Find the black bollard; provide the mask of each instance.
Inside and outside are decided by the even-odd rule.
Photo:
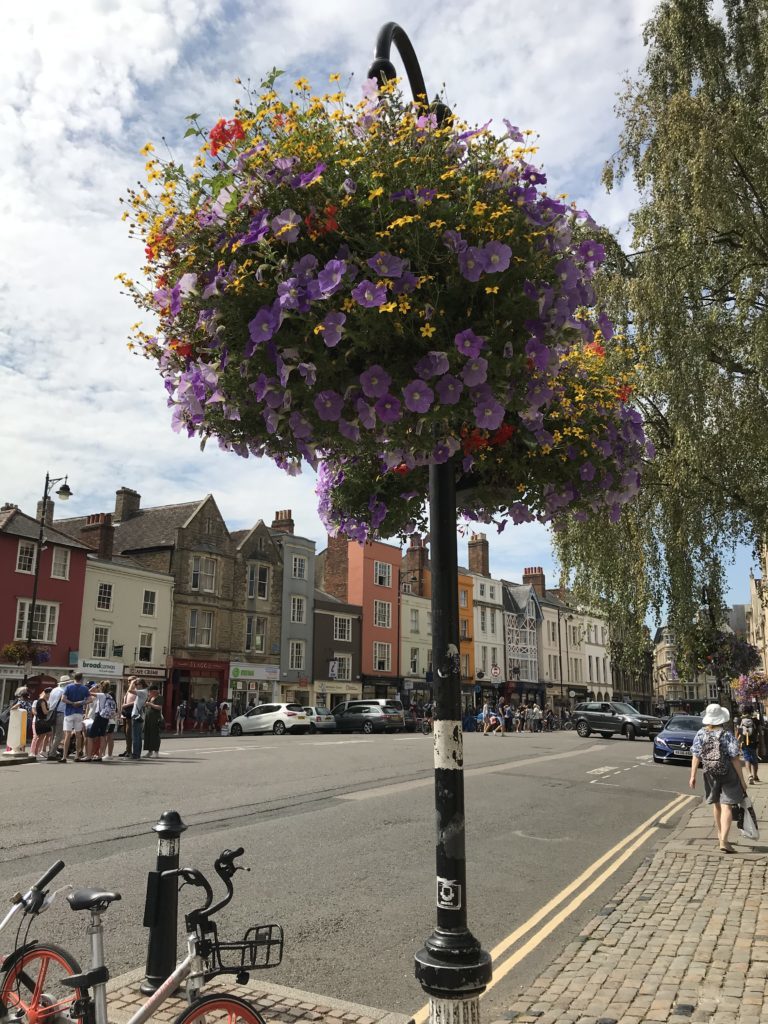
[[[153,829],[158,835],[158,844],[156,870],[148,874],[144,921],[144,926],[150,929],[148,945],[145,981],[140,985],[140,991],[147,996],[153,994],[172,973],[176,967],[177,955],[178,878],[174,876],[162,878],[163,872],[177,870],[179,866],[180,836],[187,828],[177,811],[165,811]]]

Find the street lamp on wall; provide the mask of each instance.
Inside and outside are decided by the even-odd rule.
[[[36,546],[32,595],[27,626],[27,644],[32,645],[36,610],[41,558],[44,540],[44,533],[48,502],[51,490],[56,483],[62,484],[56,493],[58,498],[63,501],[67,501],[72,496],[72,492],[67,482],[67,476],[60,478],[51,478],[47,472],[46,474],[40,512],[40,523]]]

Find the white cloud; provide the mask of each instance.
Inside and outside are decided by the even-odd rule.
[[[118,198],[144,171],[136,150],[148,139],[165,135],[173,149],[180,148],[184,115],[196,109],[211,121],[227,111],[236,94],[235,75],[256,80],[274,64],[321,82],[331,70],[364,78],[380,25],[394,18],[413,39],[431,93],[445,85],[448,99],[468,121],[503,117],[541,132],[541,155],[554,186],[586,201],[613,227],[621,226],[633,197],[627,188],[606,199],[599,185],[600,166],[615,148],[617,128],[612,108],[624,74],[638,66],[642,56],[640,29],[651,10],[650,0],[614,5],[555,2],[533,5],[516,0],[447,0],[442,4],[343,0],[269,0],[255,5],[239,0],[38,0],[5,12],[0,47],[0,133],[5,148],[0,173],[0,367],[5,435],[0,456],[1,497],[33,511],[46,472],[71,475],[73,513],[109,509],[117,486],[137,487],[147,504],[181,501],[213,491],[233,528],[291,507],[299,531],[325,545],[315,509],[313,474],[289,479],[267,464],[241,460],[173,434],[160,381],[149,365],[126,351],[125,341],[136,310],[119,293],[114,274],[136,269],[141,255],[119,219]],[[499,539],[490,534],[492,571],[514,577],[528,564],[542,564],[552,579],[552,558],[543,528],[509,528]]]

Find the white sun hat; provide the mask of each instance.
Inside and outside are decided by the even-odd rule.
[[[703,725],[712,725],[714,726],[726,724],[730,719],[730,713],[727,709],[715,703],[707,706],[702,717],[702,721]]]

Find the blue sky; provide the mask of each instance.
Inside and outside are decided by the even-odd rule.
[[[618,127],[613,108],[624,78],[643,62],[642,27],[653,9],[650,0],[621,0],[616,4],[552,0],[535,5],[519,0],[444,0],[441,4],[347,0],[255,0],[40,0],[5,11],[0,47],[0,130],[5,148],[0,169],[0,359],[5,436],[0,455],[1,497],[33,513],[46,474],[68,474],[74,495],[66,514],[109,511],[118,486],[134,486],[149,506],[214,494],[232,529],[271,519],[276,509],[292,508],[298,531],[326,546],[316,513],[313,475],[289,479],[266,462],[244,461],[172,433],[162,384],[150,365],[126,350],[130,325],[139,318],[114,279],[117,272],[137,273],[142,254],[121,223],[118,197],[144,173],[139,148],[164,136],[173,153],[183,153],[184,115],[196,110],[209,125],[230,113],[238,76],[258,82],[273,65],[285,69],[289,82],[304,74],[321,89],[332,71],[362,83],[380,25],[394,19],[408,32],[418,53],[430,93],[444,88],[448,102],[469,122],[508,119],[540,133],[539,161],[546,168],[553,191],[567,193],[601,222],[621,231],[635,197],[628,185],[607,196],[600,183],[601,166],[616,148]],[[492,573],[517,578],[526,565],[542,565],[554,584],[555,571],[546,529],[528,526],[490,534]],[[730,576],[732,602],[747,600],[750,554],[741,551]]]

